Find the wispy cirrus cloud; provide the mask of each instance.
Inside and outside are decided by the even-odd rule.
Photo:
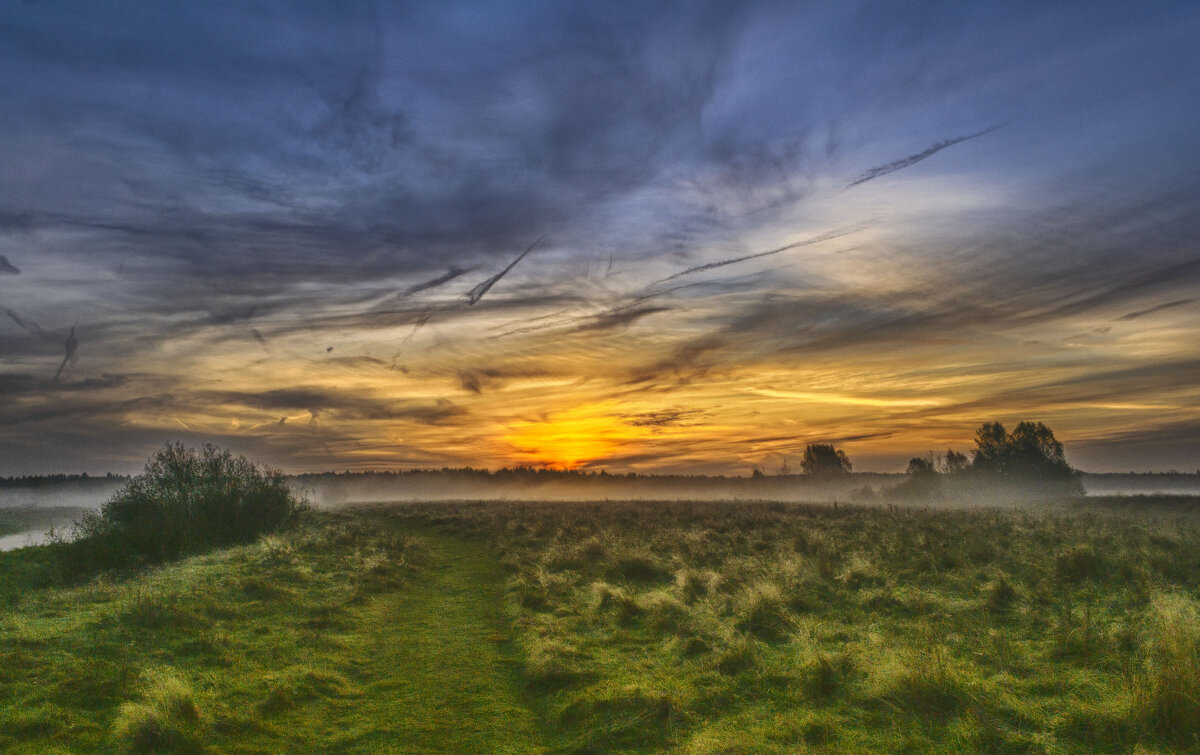
[[[902,12],[885,4],[616,3],[602,6],[468,3],[458,9],[363,2],[323,6],[13,5],[0,23],[0,304],[15,315],[0,322],[0,474],[44,467],[42,457],[93,470],[126,469],[166,437],[213,438],[291,468],[530,461],[506,440],[520,423],[578,415],[624,439],[584,465],[734,471],[822,438],[848,444],[859,469],[889,468],[929,446],[969,438],[971,424],[1011,410],[1050,419],[1098,465],[1119,464],[1121,445],[1165,448],[1156,428],[1178,427],[1184,449],[1196,396],[1191,380],[1200,188],[1190,145],[1197,123],[1200,13],[1185,3],[1126,10],[975,4]],[[1120,422],[1145,428],[1137,437],[1116,432]]]

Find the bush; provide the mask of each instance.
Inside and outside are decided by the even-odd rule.
[[[154,453],[142,474],[135,477],[105,503],[99,513],[89,513],[75,526],[74,541],[67,545],[75,567],[107,567],[124,565],[132,561],[161,562],[216,548],[252,542],[260,535],[276,530],[307,507],[292,494],[281,472],[260,468],[246,458],[206,443],[198,452],[174,442]]]

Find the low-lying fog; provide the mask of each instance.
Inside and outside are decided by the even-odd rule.
[[[815,481],[796,476],[779,476],[728,478],[536,474],[515,475],[478,473],[434,472],[409,474],[305,475],[293,478],[293,487],[317,507],[334,507],[362,503],[466,500],[541,501],[666,500],[762,500],[865,503],[879,501],[879,495],[901,483],[906,478],[897,474],[854,474],[832,481]],[[10,485],[0,487],[0,509],[99,508],[121,485],[123,481],[95,478],[87,481],[45,482],[30,486]],[[1200,474],[1083,474],[1082,481],[1088,496],[1129,495],[1200,495]],[[44,542],[45,524],[0,536],[0,551]],[[69,525],[72,519],[50,520],[57,529]]]

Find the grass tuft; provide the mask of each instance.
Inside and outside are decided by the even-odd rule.
[[[794,621],[780,587],[771,582],[759,582],[745,592],[736,610],[738,618],[735,624],[737,629],[759,639],[771,642],[784,639],[793,627]]]
[[[188,753],[203,751],[204,725],[192,689],[173,669],[163,667],[150,669],[143,673],[141,681],[141,702],[125,702],[119,706],[112,728],[114,740],[137,753],[178,752]]]
[[[1148,611],[1144,667],[1135,682],[1135,712],[1138,719],[1147,730],[1175,742],[1185,741],[1193,745],[1200,745],[1200,607],[1194,599],[1180,594],[1155,596]]]

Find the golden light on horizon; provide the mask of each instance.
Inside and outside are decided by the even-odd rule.
[[[624,447],[647,435],[646,430],[623,421],[611,404],[595,404],[574,407],[548,415],[543,419],[535,421],[520,421],[511,426],[504,439],[524,462],[555,469],[575,469],[588,463],[608,458]]]

